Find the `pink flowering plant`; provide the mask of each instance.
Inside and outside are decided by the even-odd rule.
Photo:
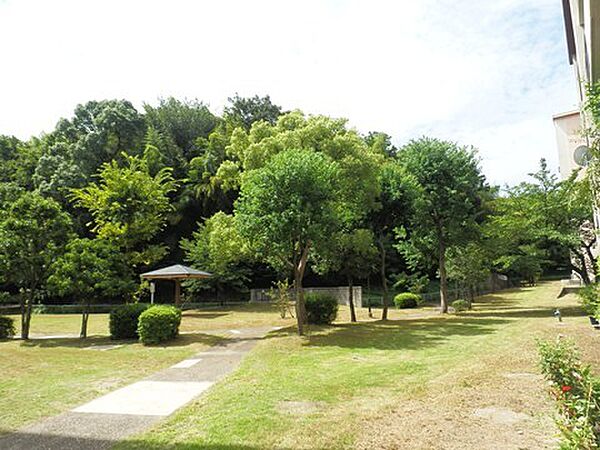
[[[560,338],[555,342],[539,342],[540,365],[543,373],[549,384],[551,394],[557,402],[558,416],[556,421],[563,437],[560,450],[583,450],[600,449],[600,380],[592,374],[588,365],[583,365],[580,360],[579,354],[573,342]]]

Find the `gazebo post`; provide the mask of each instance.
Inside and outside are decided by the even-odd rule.
[[[181,302],[180,297],[181,288],[181,284],[179,279],[175,279],[175,305],[179,306]]]

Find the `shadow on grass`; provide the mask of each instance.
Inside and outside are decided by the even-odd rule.
[[[495,332],[499,326],[509,321],[499,318],[471,318],[460,316],[455,317],[437,317],[417,319],[404,319],[352,324],[337,324],[328,328],[311,328],[311,332],[305,345],[310,346],[352,348],[371,348],[384,350],[421,349],[442,344],[449,338],[455,336],[477,336],[490,334]]]
[[[156,443],[138,440],[130,440],[118,445],[118,440],[106,438],[77,437],[51,433],[34,433],[23,431],[12,432],[7,430],[0,430],[0,448],[9,448],[15,450],[29,450],[39,448],[47,450],[63,450],[67,449],[88,450],[101,450],[113,448],[116,444],[118,449],[125,450],[228,450],[265,450],[267,447],[242,444],[230,444],[176,443],[172,444],[162,443]],[[278,450],[294,450],[290,447],[277,446]],[[317,450],[327,450],[323,448]]]
[[[504,324],[521,320],[534,320],[553,319],[555,308],[548,306],[529,306],[520,299],[506,298],[507,291],[480,297],[474,305],[474,310],[459,315],[434,315],[427,317],[409,317],[383,321],[336,324],[330,327],[311,327],[305,346],[353,348],[371,348],[385,350],[420,349],[439,345],[456,336],[482,336],[494,333]],[[567,306],[559,309],[564,318],[586,316],[581,308],[576,306]],[[534,288],[514,289],[515,293]]]
[[[232,314],[230,312],[207,312],[196,310],[191,310],[189,311],[184,311],[182,315],[185,318],[212,319],[225,316]]]
[[[93,350],[97,348],[99,350],[104,349],[108,346],[125,346],[139,344],[139,340],[113,340],[107,336],[92,336],[84,339],[78,338],[55,338],[33,339],[25,341],[21,341],[20,345],[24,347],[54,348],[59,347],[88,349]],[[148,347],[183,347],[199,343],[211,346],[219,344],[226,340],[225,338],[209,334],[197,333],[180,334],[176,339],[157,345]]]
[[[549,307],[528,308],[522,307],[506,306],[508,307],[499,307],[478,312],[477,307],[472,311],[465,314],[464,317],[479,317],[483,318],[487,317],[510,318],[522,318],[526,319],[539,318],[550,318],[554,317],[555,308]],[[559,309],[563,317],[578,317],[587,315],[580,307],[574,306],[559,308]]]

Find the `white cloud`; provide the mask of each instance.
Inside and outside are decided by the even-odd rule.
[[[69,116],[77,103],[100,98],[128,98],[138,105],[169,95],[202,99],[219,111],[231,94],[268,94],[285,108],[346,117],[361,131],[382,130],[393,135],[398,145],[424,132],[478,146],[486,174],[495,182],[516,182],[534,169],[541,155],[556,161],[551,114],[574,107],[576,99],[575,83],[567,62],[559,5],[555,0],[458,2],[425,0],[417,2],[375,1],[242,1],[196,2],[192,1],[40,0],[10,0],[0,3],[0,37],[4,66],[0,74],[0,132],[25,138],[52,128],[60,116]]]

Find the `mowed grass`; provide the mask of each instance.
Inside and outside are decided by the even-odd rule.
[[[277,325],[287,326],[293,323],[292,319],[281,319],[276,309],[270,305],[243,305],[215,309],[186,311],[183,316],[180,338],[164,346],[145,347],[134,341],[111,341],[108,335],[108,314],[92,314],[89,323],[89,338],[84,340],[74,337],[59,337],[67,335],[78,335],[81,316],[76,314],[36,315],[32,318],[31,336],[56,336],[50,339],[33,339],[29,341],[0,341],[0,434],[16,429],[38,419],[63,412],[94,398],[169,366],[227,338],[226,330],[230,329]],[[100,350],[107,345],[117,345],[118,347],[106,350]],[[18,316],[14,316],[15,324],[19,326]]]
[[[574,295],[558,299],[559,283],[545,283],[538,287],[504,292],[481,298],[473,311],[462,315],[441,317],[430,310],[395,311],[390,321],[365,321],[365,312],[361,310],[362,324],[339,323],[332,327],[312,328],[308,337],[298,338],[291,328],[272,333],[246,358],[239,370],[215,386],[205,395],[150,431],[119,444],[117,449],[209,449],[213,450],[377,448],[437,449],[488,448],[556,448],[556,429],[552,421],[553,407],[537,368],[536,338],[555,338],[559,333],[571,336],[585,351],[585,359],[597,366],[600,360],[599,333],[591,327],[579,308]],[[552,314],[556,306],[561,308],[565,322],[559,324]],[[503,412],[516,419],[507,422]]]

